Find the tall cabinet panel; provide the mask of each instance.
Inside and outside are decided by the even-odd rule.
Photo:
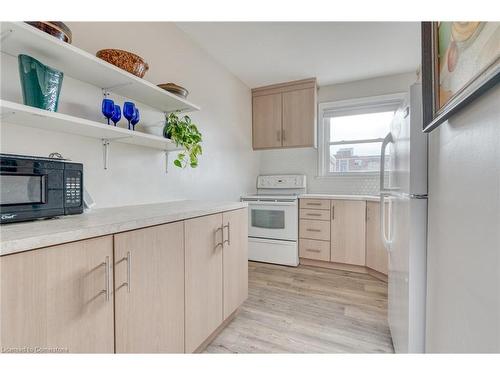
[[[185,350],[189,353],[193,352],[216,330],[223,320],[223,241],[222,214],[214,214],[185,221],[185,302],[186,306],[185,315]]]
[[[332,200],[331,207],[331,213],[332,217],[331,226],[331,261],[336,262],[364,266],[365,264],[365,230],[366,222],[365,218],[366,210],[366,201]]]
[[[368,201],[366,211],[366,266],[372,269],[387,275],[388,271],[388,255],[380,235],[380,203]],[[385,207],[386,211],[385,219],[387,216],[387,207]]]
[[[116,353],[184,353],[184,222],[177,222],[122,233],[115,235],[115,284]]]
[[[224,320],[233,313],[248,297],[248,216],[247,208],[223,213],[224,234],[223,263],[223,270],[224,282],[223,287],[224,299]]]
[[[114,327],[111,264],[113,257],[113,236],[106,236],[0,257],[1,297],[0,346],[5,350],[12,348],[27,348],[28,350],[79,353],[114,353]]]

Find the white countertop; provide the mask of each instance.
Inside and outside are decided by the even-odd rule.
[[[327,199],[350,200],[356,200],[375,201],[379,201],[380,197],[379,196],[371,195],[345,195],[325,194],[303,194],[299,195],[299,200],[300,198],[319,199]]]
[[[0,225],[0,255],[4,255],[49,246],[100,236],[166,223],[247,207],[247,203],[241,202],[227,202],[189,201],[185,200],[154,204],[96,209],[84,214],[66,216],[56,219],[7,224]]]

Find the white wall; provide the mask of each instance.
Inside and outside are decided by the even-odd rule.
[[[317,177],[318,173],[317,167],[318,159],[317,150],[312,148],[298,148],[296,149],[272,150],[259,151],[261,160],[260,169],[260,174],[289,173],[306,174],[308,181],[308,191],[312,193],[353,194],[378,194],[379,186],[379,176],[361,177]],[[407,91],[409,86],[416,81],[416,73],[401,74],[340,84],[324,86],[320,87],[318,94],[318,103],[347,99],[403,92]]]
[[[238,200],[241,193],[253,190],[258,169],[259,155],[251,150],[251,96],[249,88],[203,51],[172,23],[68,23],[74,38],[73,44],[93,54],[101,48],[119,48],[129,50],[143,56],[151,68],[144,78],[154,83],[177,82],[190,90],[189,100],[201,107],[201,111],[190,114],[204,136],[204,153],[201,157],[199,168],[192,170],[179,170],[170,164],[169,173],[165,175],[164,154],[156,150],[129,145],[111,144],[110,169],[105,171],[102,166],[102,147],[99,140],[23,127],[3,123],[1,130],[1,152],[46,156],[51,152],[58,151],[68,158],[85,163],[85,184],[99,207],[148,203],[179,199]],[[104,122],[100,109],[102,94],[100,89],[65,76],[58,111]],[[2,98],[22,103],[17,64],[17,59],[1,54]],[[161,124],[163,118],[162,114],[139,104],[143,119],[142,124]],[[124,100],[112,94],[112,98],[122,105]],[[126,127],[126,120],[122,120],[120,125]]]
[[[431,133],[429,139],[429,220],[428,253],[427,352],[500,352],[500,108],[500,86],[492,90],[457,114]]]

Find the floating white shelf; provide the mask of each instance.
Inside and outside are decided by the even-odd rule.
[[[59,40],[27,24],[20,22],[0,22],[0,33],[1,38],[0,49],[3,53],[16,57],[20,54],[25,54],[33,57],[45,64],[61,71],[66,75],[91,84],[103,89],[148,105],[162,112],[172,112],[178,110],[185,112],[199,110],[199,107],[177,96],[159,88],[154,84],[137,77],[102,60],[89,53],[69,44]]]
[[[131,144],[166,151],[174,151],[180,149],[169,139],[137,131],[131,131],[126,129],[56,112],[53,112],[4,100],[0,100],[0,115],[1,123],[5,122],[29,127],[78,135],[99,139],[104,139],[115,142]]]

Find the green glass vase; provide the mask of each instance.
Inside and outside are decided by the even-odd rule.
[[[60,92],[62,85],[63,77],[63,73],[59,71],[47,66],[30,56],[22,54],[18,56],[19,70],[20,75],[23,99],[24,104],[35,107],[51,111],[57,112]]]

